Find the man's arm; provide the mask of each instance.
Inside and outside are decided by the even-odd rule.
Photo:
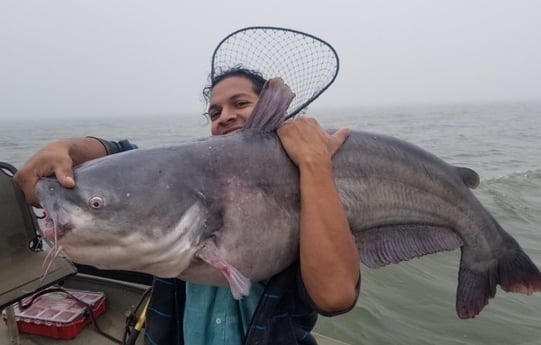
[[[76,138],[62,139],[48,144],[31,157],[19,170],[14,176],[14,180],[24,192],[27,202],[35,206],[39,206],[34,193],[35,187],[40,177],[55,175],[61,185],[67,188],[72,188],[76,185],[73,176],[73,167],[84,162],[110,154],[131,149],[133,146],[126,141],[116,143],[93,137],[88,137],[84,138]]]
[[[360,261],[352,234],[334,182],[331,158],[347,138],[349,130],[343,128],[330,136],[312,118],[300,118],[285,123],[278,131],[279,136],[286,151],[294,163],[299,167],[300,179],[301,212],[300,217],[300,256],[301,276],[307,292],[318,309],[325,314],[331,314],[350,309],[356,300],[358,283],[360,278]]]

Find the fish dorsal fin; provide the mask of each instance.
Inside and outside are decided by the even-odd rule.
[[[270,132],[275,130],[281,125],[284,120],[287,108],[295,96],[295,95],[291,90],[284,82],[281,78],[274,78],[267,81],[263,87],[258,101],[251,115],[246,122],[243,129],[256,129],[265,132]]]
[[[480,182],[480,178],[478,174],[473,170],[469,168],[461,167],[456,167],[457,171],[465,185],[470,188],[474,190],[478,186]]]

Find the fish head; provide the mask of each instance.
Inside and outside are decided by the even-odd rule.
[[[109,165],[109,160],[104,160],[97,163],[90,162],[75,169],[74,174],[76,184],[75,188],[64,188],[55,178],[43,178],[38,181],[36,188],[37,199],[46,212],[47,218],[42,228],[44,237],[61,246],[64,253],[75,262],[105,269],[119,269],[143,272],[163,277],[176,277],[189,262],[199,239],[199,232],[190,230],[200,228],[203,221],[203,212],[195,202],[184,208],[181,203],[167,207],[165,200],[171,200],[176,192],[172,190],[171,184],[166,176],[162,179],[155,179],[138,165],[137,169],[126,161],[114,161],[115,168]]]

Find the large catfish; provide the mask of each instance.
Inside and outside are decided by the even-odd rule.
[[[260,100],[243,129],[231,134],[184,142],[175,145],[129,151],[85,163],[75,169],[77,185],[74,189],[62,188],[55,179],[42,179],[37,186],[37,197],[51,218],[43,232],[55,241],[73,261],[102,268],[140,271],[163,277],[175,277],[203,284],[229,284],[235,299],[247,294],[250,282],[266,279],[290,265],[298,256],[299,234],[299,172],[285,153],[275,132],[282,122],[286,108],[294,96],[280,79],[272,79],[263,89]],[[478,186],[479,176],[470,169],[452,166],[418,147],[388,136],[354,131],[333,158],[334,177],[363,263],[369,267],[378,267],[437,252],[461,248],[461,255],[456,303],[459,318],[471,318],[478,314],[495,294],[498,284],[503,290],[530,294],[541,289],[541,273],[517,243],[495,220],[469,190]]]

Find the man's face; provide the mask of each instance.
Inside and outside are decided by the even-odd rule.
[[[216,84],[213,89],[211,94],[208,113],[211,121],[211,135],[221,135],[233,132],[243,127],[245,122],[249,117],[259,98],[259,97],[253,90],[253,84],[249,79],[237,76],[233,76],[225,79]]]

